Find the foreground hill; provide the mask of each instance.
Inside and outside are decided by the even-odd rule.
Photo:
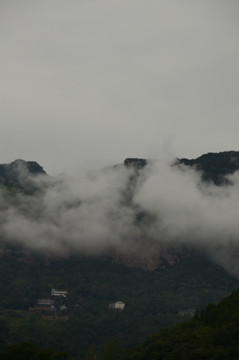
[[[110,258],[99,258],[73,257],[48,261],[42,257],[35,259],[9,256],[5,255],[1,258],[0,267],[0,297],[0,344],[15,343],[29,341],[41,348],[51,347],[58,351],[66,351],[72,355],[82,354],[92,348],[97,351],[106,343],[112,340],[117,341],[120,346],[129,347],[135,346],[142,342],[147,335],[157,332],[163,328],[172,326],[177,323],[190,318],[187,314],[187,310],[192,309],[200,311],[210,302],[217,302],[238,286],[238,280],[228,274],[220,267],[201,257],[191,257],[183,260],[174,266],[166,266],[150,272],[135,268],[128,268],[120,264],[114,264]],[[43,308],[30,311],[37,303],[39,299],[49,299],[52,288],[69,291],[67,297],[61,299],[61,305],[66,306],[59,312],[48,310]],[[122,311],[109,309],[109,304],[113,301],[123,301],[126,308]],[[186,311],[184,316],[180,315],[180,310]]]
[[[188,322],[180,324],[171,329],[162,330],[159,334],[150,337],[136,350],[131,352],[129,356],[126,352],[121,359],[140,360],[154,360],[158,359],[163,360],[190,360],[194,359],[217,360],[221,360],[228,359],[233,360],[239,358],[239,345],[238,341],[239,325],[239,289],[224,299],[217,305],[209,304],[205,310]]]
[[[77,359],[88,360],[100,359],[101,360],[187,360],[197,359],[214,360],[222,360],[226,359],[235,360],[239,358],[238,332],[239,330],[239,290],[232,293],[229,297],[225,298],[217,305],[209,304],[205,310],[196,314],[194,318],[187,322],[181,323],[170,329],[163,329],[159,333],[147,338],[141,346],[133,349],[123,349],[114,341],[110,341],[99,350],[92,346],[81,358],[77,354]],[[24,342],[19,345],[8,345],[3,349],[0,348],[0,359],[6,360],[9,359],[47,359],[51,360],[56,359],[70,359],[71,357],[65,352],[56,353],[54,350],[50,349],[39,350],[36,346],[31,343]]]

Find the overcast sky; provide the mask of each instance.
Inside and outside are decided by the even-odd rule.
[[[49,174],[56,174],[74,167],[85,168],[99,167],[121,162],[127,157],[157,158],[161,153],[168,153],[173,156],[193,158],[210,151],[238,150],[239,114],[239,0],[63,0],[0,0],[0,114],[1,118],[0,145],[0,164],[20,158],[39,162]]]

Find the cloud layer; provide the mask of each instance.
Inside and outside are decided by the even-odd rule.
[[[145,168],[140,170],[120,165],[99,170],[52,178],[47,176],[30,177],[25,168],[18,167],[19,174],[28,180],[23,184],[29,189],[33,186],[38,189],[32,194],[0,188],[0,235],[3,243],[20,244],[24,248],[50,255],[65,256],[76,253],[80,254],[95,255],[110,254],[144,264],[157,264],[165,255],[169,262],[176,256],[182,254],[187,249],[200,251],[208,256],[231,272],[239,276],[238,256],[239,250],[239,174],[235,173],[230,179],[233,185],[219,187],[201,182],[199,173],[183,166],[171,166],[173,160],[167,158],[149,162]]]

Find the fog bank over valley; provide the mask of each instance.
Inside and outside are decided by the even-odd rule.
[[[11,181],[18,180],[17,186],[3,184],[0,189],[0,234],[2,246],[10,245],[19,245],[25,249],[51,256],[66,256],[74,254],[99,256],[104,255],[112,255],[116,259],[147,268],[152,269],[157,267],[166,259],[168,263],[174,263],[191,252],[198,252],[206,255],[231,273],[239,276],[238,256],[239,252],[239,229],[238,214],[239,192],[239,175],[237,171],[224,177],[224,182],[219,186],[211,182],[202,180],[202,172],[195,167],[189,167],[170,157],[164,157],[147,161],[136,159],[112,167],[84,172],[77,172],[54,177],[45,174],[41,167],[19,160],[9,165],[1,165]]]

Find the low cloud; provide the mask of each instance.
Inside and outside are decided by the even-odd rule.
[[[202,252],[221,265],[228,271],[239,276],[239,266],[237,262],[239,247],[239,213],[238,209],[239,197],[239,173],[230,176],[231,185],[218,186],[202,183],[200,173],[193,169],[182,166],[172,166],[173,159],[162,159],[148,162],[146,167],[139,170],[121,165],[100,170],[61,176],[53,178],[47,176],[33,177],[28,176],[24,184],[38,190],[26,194],[22,191],[6,190],[3,186],[0,191],[0,235],[2,243],[21,245],[24,248],[50,255],[65,256],[72,254],[98,255],[112,254],[116,257],[140,264],[157,265],[164,257],[173,262],[178,255],[183,256],[185,249]],[[18,168],[22,180],[23,169]]]

